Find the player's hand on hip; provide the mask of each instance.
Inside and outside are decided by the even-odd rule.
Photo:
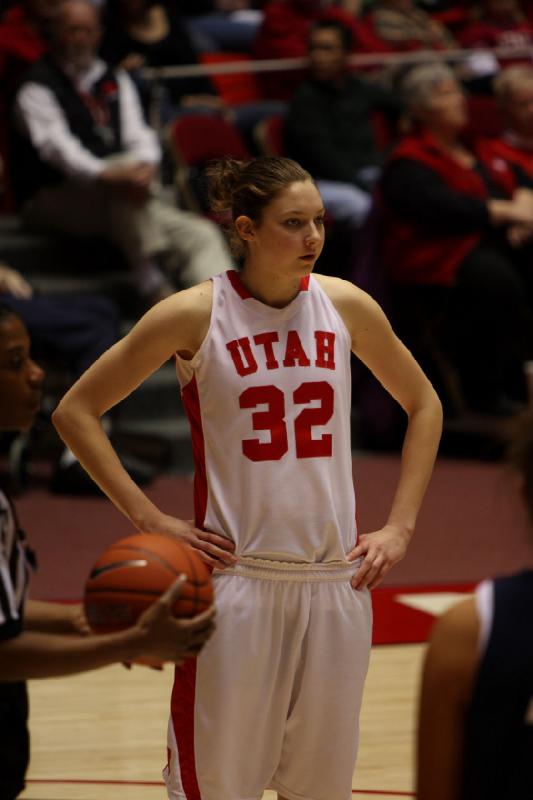
[[[183,574],[175,581],[163,595],[140,616],[136,624],[141,638],[142,655],[150,656],[162,661],[170,661],[179,664],[188,658],[197,656],[215,629],[215,610],[214,605],[200,614],[189,619],[177,619],[173,613],[173,606],[182,590],[187,578]]]
[[[391,525],[386,525],[382,530],[360,535],[358,544],[347,556],[347,560],[351,562],[362,558],[361,564],[351,579],[351,584],[354,589],[375,588],[394,565],[403,558],[406,552],[409,538],[401,529]]]
[[[203,531],[195,527],[192,520],[181,520],[164,514],[156,529],[152,527],[151,532],[174,536],[187,543],[197,551],[204,562],[213,568],[222,569],[232,566],[236,563],[237,559],[234,554],[235,548],[234,542],[220,535],[207,531]]]

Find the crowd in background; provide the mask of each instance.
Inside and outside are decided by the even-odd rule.
[[[231,257],[218,228],[202,202],[201,163],[186,173],[185,185],[175,186],[173,158],[186,162],[188,156],[169,147],[166,134],[178,124],[196,141],[211,136],[210,157],[227,155],[218,120],[231,129],[233,155],[290,155],[312,173],[325,201],[330,245],[321,268],[362,285],[391,309],[398,330],[438,386],[449,415],[466,411],[500,417],[512,415],[527,402],[524,364],[533,359],[533,288],[531,268],[533,225],[533,4],[525,0],[482,0],[478,3],[437,0],[343,0],[200,1],[196,0],[23,0],[3,4],[0,26],[0,153],[3,168],[1,206],[5,214],[17,214],[27,231],[75,237],[108,239],[130,271],[143,310],[179,287],[191,285],[231,266]],[[91,359],[99,355],[94,333],[113,312],[63,298],[38,298],[16,264],[0,264],[0,292],[37,331],[50,330],[66,308],[69,324],[49,336],[50,348],[64,358],[65,330],[87,331],[70,361],[85,364],[88,340]],[[250,61],[300,58],[296,68],[253,71]],[[234,59],[243,65],[240,75],[223,74],[215,68]],[[189,65],[206,68],[163,77],[156,70]],[[109,322],[101,346],[109,345]]]

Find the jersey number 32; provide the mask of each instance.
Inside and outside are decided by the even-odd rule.
[[[280,389],[272,385],[247,388],[239,397],[240,409],[250,409],[266,405],[268,410],[252,413],[252,425],[254,431],[269,431],[271,440],[266,442],[259,439],[247,439],[242,442],[242,450],[245,456],[252,461],[279,461],[289,450],[284,394]],[[292,400],[295,405],[309,404],[314,401],[319,401],[319,405],[303,409],[294,420],[295,441],[297,458],[332,457],[332,435],[326,433],[316,438],[312,437],[312,426],[323,426],[331,419],[334,409],[334,392],[332,386],[324,381],[303,383],[292,393]]]

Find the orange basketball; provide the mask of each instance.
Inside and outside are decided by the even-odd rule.
[[[84,606],[88,622],[95,633],[111,633],[132,626],[145,609],[155,602],[182,573],[188,577],[173,607],[175,617],[192,617],[205,610],[213,603],[214,595],[210,573],[198,554],[189,545],[159,534],[140,533],[116,541],[103,552],[93,567],[85,587]]]

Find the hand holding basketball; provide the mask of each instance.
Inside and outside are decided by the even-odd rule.
[[[189,619],[179,619],[174,616],[173,609],[188,579],[183,575],[178,578],[163,595],[140,616],[136,624],[140,637],[139,645],[141,656],[149,655],[149,663],[153,660],[161,662],[169,661],[179,664],[189,657],[196,657],[215,629],[214,619],[215,613],[214,605],[205,611]]]
[[[94,633],[109,633],[130,630],[135,646],[137,663],[155,666],[166,660],[179,661],[197,654],[213,630],[213,586],[209,572],[197,551],[174,538],[155,533],[141,533],[115,541],[100,555],[91,572],[85,587],[84,606],[88,621]]]

